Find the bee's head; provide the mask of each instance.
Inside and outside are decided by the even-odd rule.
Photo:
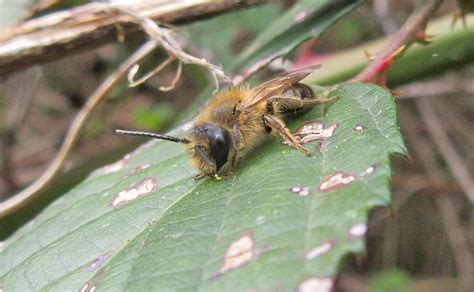
[[[179,138],[167,135],[145,132],[121,130],[116,130],[117,133],[122,134],[148,137],[185,144],[190,151],[193,159],[193,164],[203,173],[207,175],[212,175],[217,173],[228,160],[229,153],[233,145],[229,132],[225,128],[210,124],[203,125],[194,127],[189,138]]]
[[[209,175],[217,173],[228,160],[229,153],[233,144],[228,130],[222,127],[217,126],[215,125],[207,124],[205,125],[195,127],[192,131],[192,135],[195,141],[193,148],[195,157],[202,161],[200,168],[203,172]]]

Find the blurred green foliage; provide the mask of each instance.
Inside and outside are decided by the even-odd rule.
[[[369,290],[372,292],[397,292],[408,291],[412,281],[410,277],[407,273],[403,271],[398,269],[393,269],[395,270],[384,271],[377,273],[370,277],[368,284],[369,284]]]
[[[149,131],[154,131],[162,129],[167,127],[174,119],[176,115],[176,111],[173,105],[165,102],[161,102],[154,105],[150,107],[141,107],[134,111],[134,120],[136,124],[139,129],[143,129]]]

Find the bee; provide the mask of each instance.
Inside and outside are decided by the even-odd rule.
[[[307,107],[332,101],[335,98],[317,98],[310,87],[300,82],[316,68],[294,71],[270,80],[253,88],[247,86],[233,87],[216,94],[195,119],[193,126],[186,138],[178,138],[172,136],[152,133],[121,130],[116,130],[116,133],[121,134],[150,137],[184,144],[190,156],[193,166],[200,171],[196,179],[208,176],[220,179],[223,172],[225,176],[233,174],[240,154],[254,148],[268,134],[277,134],[283,139],[285,143],[306,155],[310,155],[309,151],[295,138],[285,124],[284,119],[287,114],[294,112],[298,112]]]

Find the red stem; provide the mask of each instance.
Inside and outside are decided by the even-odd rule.
[[[390,67],[396,57],[400,56],[410,45],[417,41],[426,42],[424,30],[429,19],[438,8],[443,1],[444,0],[426,0],[417,11],[412,14],[406,22],[394,36],[392,40],[387,45],[365,69],[348,82],[363,82],[370,83],[375,82],[382,73]]]

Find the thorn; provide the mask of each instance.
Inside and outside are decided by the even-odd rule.
[[[398,90],[392,89],[391,91],[390,89],[391,94],[395,97],[403,96],[404,94],[404,92],[400,90]]]
[[[433,38],[435,37],[435,35],[431,35],[427,34],[426,33],[425,31],[421,31],[417,33],[416,32],[415,37],[416,41],[424,45],[427,45],[431,43]]]
[[[388,69],[395,59],[402,54],[402,52],[406,49],[406,45],[402,45],[404,46],[399,47],[396,51],[386,58],[380,65],[379,71],[380,73],[383,72]]]
[[[392,60],[393,62],[393,58],[394,59],[400,55],[401,55],[404,50],[406,49],[406,45],[403,45],[397,49],[390,57]]]
[[[363,51],[366,57],[369,61],[371,61],[375,59],[375,55],[371,54],[367,49],[363,49]]]

